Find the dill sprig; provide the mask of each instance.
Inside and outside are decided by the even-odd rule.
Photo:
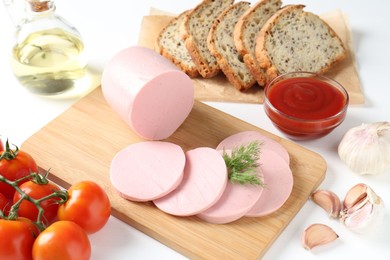
[[[259,166],[258,161],[260,157],[260,150],[261,142],[257,141],[253,141],[246,145],[242,145],[238,147],[233,148],[229,156],[223,148],[223,155],[222,155],[228,170],[228,177],[230,181],[234,183],[245,184],[259,185],[263,186],[263,183],[258,173]]]

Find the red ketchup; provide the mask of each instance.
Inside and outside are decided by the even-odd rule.
[[[341,123],[345,117],[346,105],[348,102],[348,96],[341,86],[339,88],[325,81],[311,77],[292,77],[277,82],[267,89],[266,94],[271,107],[265,106],[266,113],[277,127],[288,135],[296,137],[313,136],[323,135],[329,133],[333,128]]]

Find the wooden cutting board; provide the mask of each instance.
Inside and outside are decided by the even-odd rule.
[[[261,258],[273,242],[298,212],[307,200],[311,192],[317,188],[324,178],[327,164],[321,156],[290,141],[274,135],[197,101],[190,115],[178,130],[167,141],[181,145],[184,151],[204,146],[213,148],[226,137],[242,131],[253,130],[258,131],[276,140],[286,147],[291,157],[291,167],[294,177],[294,187],[291,195],[283,207],[269,216],[256,218],[243,218],[235,222],[223,225],[209,224],[195,217],[175,217],[162,212],[151,203],[135,203],[121,198],[110,184],[109,175],[110,162],[116,153],[130,144],[142,141],[111,109],[106,103],[100,88],[97,88],[43,128],[27,140],[21,148],[32,155],[43,170],[51,169],[51,180],[65,187],[82,180],[92,180],[100,184],[107,192],[112,204],[112,215],[118,218],[190,258],[215,259],[252,259]]]

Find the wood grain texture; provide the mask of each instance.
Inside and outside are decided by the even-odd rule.
[[[21,148],[32,155],[43,170],[51,169],[50,178],[65,187],[82,180],[92,180],[100,184],[108,193],[112,206],[112,214],[116,217],[190,258],[201,259],[257,259],[262,257],[266,251],[306,202],[311,192],[316,189],[325,177],[326,163],[321,156],[290,141],[274,135],[197,101],[190,115],[177,131],[166,140],[180,145],[184,151],[202,146],[215,148],[225,138],[240,131],[255,130],[278,141],[287,148],[291,158],[290,166],[294,176],[294,187],[291,195],[283,207],[269,216],[256,218],[243,218],[232,223],[221,225],[209,224],[195,217],[175,217],[162,212],[151,203],[141,203],[131,202],[122,198],[111,185],[109,178],[109,169],[111,160],[117,152],[131,144],[142,141],[111,109],[106,103],[100,88],[97,88],[24,142]]]

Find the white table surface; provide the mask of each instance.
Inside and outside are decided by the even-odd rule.
[[[384,222],[381,227],[368,235],[358,235],[348,230],[337,221],[329,219],[322,209],[308,201],[267,252],[263,259],[389,259],[390,253],[390,169],[381,175],[371,176],[359,176],[351,171],[342,163],[337,154],[337,146],[343,135],[350,127],[374,121],[390,121],[389,87],[390,63],[390,27],[390,1],[380,1],[346,0],[316,1],[302,0],[298,1],[284,0],[284,4],[301,3],[306,5],[305,10],[320,14],[340,9],[348,16],[352,31],[358,70],[367,100],[366,104],[361,106],[351,106],[343,124],[329,135],[318,140],[297,142],[301,145],[321,154],[327,162],[328,166],[326,177],[320,187],[334,191],[343,198],[348,189],[359,182],[367,183],[381,196],[387,205]],[[82,34],[88,51],[90,68],[97,72],[96,85],[106,62],[118,51],[129,46],[136,45],[142,17],[148,14],[150,7],[177,13],[195,6],[199,1],[192,0],[180,1],[156,0],[127,1],[121,0],[100,1],[56,0],[57,12],[75,25]],[[0,10],[0,97],[1,101],[0,132],[2,139],[9,138],[13,144],[21,145],[26,139],[68,108],[77,100],[54,100],[37,97],[25,90],[14,77],[9,65],[10,50],[14,41],[14,27],[2,4]],[[93,249],[92,259],[181,259],[185,257],[115,218],[111,217],[106,226],[100,231],[90,237]],[[282,135],[273,126],[265,115],[261,104],[207,103],[215,107],[275,134]],[[332,227],[340,236],[338,241],[310,252],[303,249],[300,241],[302,230],[312,223],[324,223]]]

